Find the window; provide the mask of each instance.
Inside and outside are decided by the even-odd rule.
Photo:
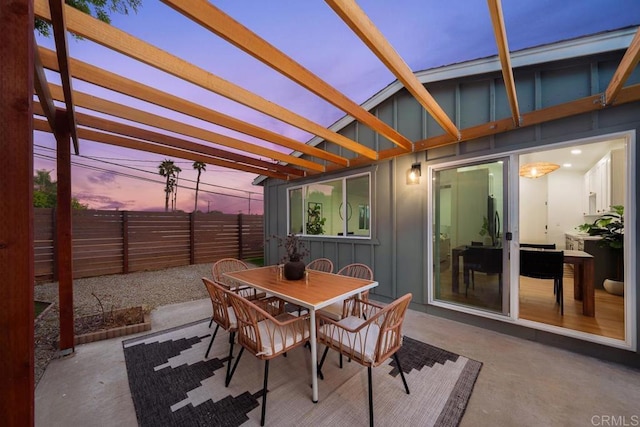
[[[309,235],[370,237],[370,173],[343,178],[319,182],[289,189],[288,197],[289,205],[289,233]]]

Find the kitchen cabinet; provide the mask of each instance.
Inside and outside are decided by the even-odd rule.
[[[583,210],[584,215],[598,215],[611,211],[610,205],[624,205],[624,179],[625,173],[624,150],[619,148],[608,153],[602,158],[585,174],[584,181],[584,189]]]

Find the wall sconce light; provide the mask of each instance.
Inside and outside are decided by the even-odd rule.
[[[409,174],[409,178],[410,182],[414,183],[418,183],[421,175],[421,165],[419,162],[411,165],[411,168]]]

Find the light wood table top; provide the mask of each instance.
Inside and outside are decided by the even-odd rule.
[[[228,273],[225,275],[244,284],[274,295],[303,307],[316,310],[346,298],[377,286],[379,282],[311,270],[307,270],[306,278],[291,281],[279,277],[279,271],[277,266],[269,266]]]

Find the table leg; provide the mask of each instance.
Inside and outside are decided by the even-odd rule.
[[[318,403],[318,398],[317,363],[317,349],[316,328],[315,309],[310,309],[310,336],[311,358],[312,389],[312,403]]]
[[[452,252],[452,293],[459,293],[459,262],[460,251],[456,249],[453,249]]]
[[[590,258],[583,261],[582,266],[582,275],[581,275],[583,286],[582,285],[583,297],[583,315],[591,317],[595,317],[595,299],[594,276],[594,258]]]

